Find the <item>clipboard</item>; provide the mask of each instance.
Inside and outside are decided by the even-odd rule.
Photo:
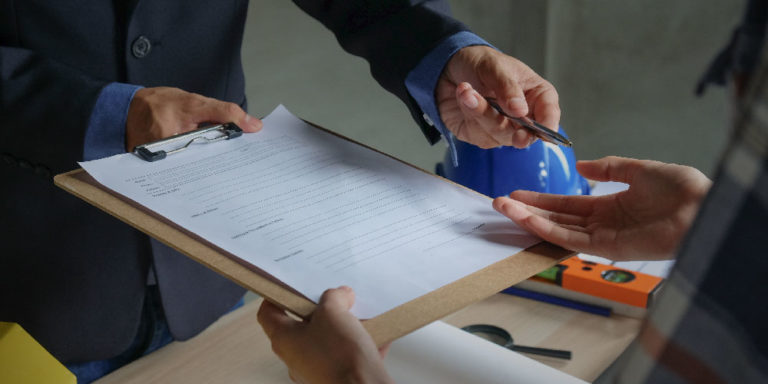
[[[169,155],[183,151],[190,147],[194,143],[198,142],[207,143],[213,143],[222,140],[227,140],[236,138],[241,136],[243,132],[238,126],[231,122],[229,123],[208,126],[152,142],[136,146],[132,152],[146,161],[152,162],[164,159]],[[173,148],[166,147],[175,143],[183,143]],[[218,135],[211,137],[210,134],[218,131]]]
[[[317,305],[294,290],[255,267],[213,245],[197,235],[188,231],[126,198],[115,193],[100,184],[81,168],[54,177],[54,183],[59,187],[144,233],[158,240],[245,288],[260,295],[301,318],[307,318]],[[363,324],[377,345],[381,346],[476,302],[484,299],[541,271],[576,253],[546,242],[542,242],[388,311],[374,318],[363,320]],[[446,182],[452,182],[317,125],[307,123],[316,128],[386,156]]]

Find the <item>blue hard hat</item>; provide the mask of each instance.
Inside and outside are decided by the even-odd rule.
[[[504,196],[517,189],[557,194],[576,195],[586,195],[590,193],[590,188],[586,180],[575,169],[576,158],[572,149],[538,140],[528,148],[500,147],[489,149],[483,149],[467,143],[456,140],[459,167],[454,167],[448,150],[443,162],[436,165],[436,173],[453,181],[491,197]],[[566,135],[561,127],[559,133]]]

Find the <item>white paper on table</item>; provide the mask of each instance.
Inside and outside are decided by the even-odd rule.
[[[510,383],[523,384],[558,383],[558,384],[585,383],[581,380],[517,353],[439,321],[422,328],[392,343],[390,350],[385,360],[386,369],[397,383],[484,384],[506,384]]]
[[[403,164],[386,156],[312,127],[280,106],[265,119],[262,131],[235,139],[204,145],[199,145],[156,162],[147,162],[132,154],[124,154],[80,164],[86,171],[104,186],[142,205],[277,278],[315,302],[327,288],[349,285],[356,291],[357,297],[353,313],[361,318],[371,318],[516,253],[539,241],[493,210],[490,199]]]

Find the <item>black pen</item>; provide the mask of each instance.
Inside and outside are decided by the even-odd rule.
[[[485,97],[485,99],[489,104],[492,107],[499,113],[531,131],[535,135],[544,141],[552,143],[552,144],[561,145],[568,147],[572,147],[573,143],[567,138],[555,131],[527,117],[514,117],[506,113],[498,104],[495,98]]]

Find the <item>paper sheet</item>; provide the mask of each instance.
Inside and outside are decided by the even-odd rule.
[[[427,174],[390,158],[307,125],[280,106],[264,120],[264,129],[258,133],[212,144],[194,145],[188,150],[150,164],[130,153],[80,164],[85,170],[106,187],[154,211],[221,248],[267,272],[316,302],[326,288],[349,285],[357,292],[357,298],[353,313],[361,318],[371,318],[520,251],[538,241],[492,209],[490,199]]]
[[[550,383],[567,384],[586,383],[581,380],[517,353],[470,334],[450,325],[438,321],[420,329],[392,343],[390,350],[385,360],[386,369],[397,383],[486,384],[531,384]]]

